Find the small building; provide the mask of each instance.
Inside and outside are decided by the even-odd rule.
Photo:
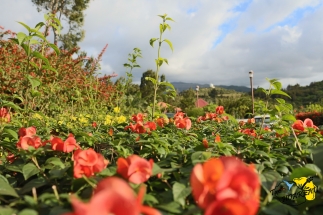
[[[198,107],[202,108],[207,105],[209,105],[207,104],[209,103],[204,100],[200,98],[195,102],[196,107]]]

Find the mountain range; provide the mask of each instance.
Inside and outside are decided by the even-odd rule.
[[[181,92],[182,91],[187,90],[191,88],[194,90],[196,89],[196,86],[199,86],[199,88],[210,88],[210,84],[202,84],[194,83],[176,82],[171,82],[177,91]],[[223,85],[214,85],[215,88],[222,88],[230,90],[234,90],[238,92],[244,92],[242,93],[250,92],[250,88],[248,87],[243,86],[229,85],[231,86]]]

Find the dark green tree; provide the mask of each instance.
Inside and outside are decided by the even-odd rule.
[[[191,108],[194,108],[195,106],[196,99],[196,95],[195,91],[191,88],[189,89],[184,91],[180,93],[181,97],[180,104],[180,108],[181,108],[185,111]]]
[[[153,102],[154,92],[154,86],[152,82],[148,80],[146,80],[146,76],[147,77],[155,78],[157,73],[151,70],[148,70],[142,74],[140,88],[141,95],[146,101]],[[166,89],[166,86],[159,86],[158,90],[157,91],[157,100],[161,98],[162,99]],[[160,76],[159,79],[162,83],[163,82],[167,79],[166,78],[164,74]]]
[[[55,14],[60,21],[63,20],[68,23],[68,32],[63,35],[58,35],[56,31],[52,28],[54,36],[54,44],[58,45],[57,44],[59,40],[62,44],[60,46],[61,49],[69,50],[77,46],[77,44],[83,40],[85,35],[85,31],[81,28],[84,23],[84,10],[89,6],[90,0],[32,0],[32,2],[37,8],[37,12],[44,10],[50,13]],[[50,28],[45,30],[46,35],[48,35]]]
[[[213,89],[208,92],[209,98],[210,96],[212,100],[215,101],[215,99],[217,95],[217,90],[213,88]]]

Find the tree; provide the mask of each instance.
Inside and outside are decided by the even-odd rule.
[[[154,92],[154,84],[150,81],[145,79],[148,77],[155,78],[157,73],[151,70],[146,70],[148,71],[144,72],[141,78],[140,90],[142,97],[143,98],[147,101],[149,101],[153,102]],[[159,86],[157,93],[158,97],[161,97],[164,93],[166,89],[166,86]],[[167,79],[166,78],[164,74],[160,76],[160,81],[163,82]]]
[[[188,109],[193,108],[195,107],[196,97],[195,91],[191,88],[182,92],[181,93],[182,98],[180,102],[180,106],[183,110],[187,110]]]
[[[213,100],[214,102],[217,95],[217,90],[213,88],[213,89],[208,92],[208,94]]]
[[[58,41],[62,42],[60,49],[70,50],[78,45],[77,44],[83,40],[85,35],[85,31],[81,29],[84,23],[84,15],[83,11],[89,6],[90,0],[32,0],[32,2],[37,8],[38,12],[45,10],[53,14],[55,14],[60,21],[63,20],[67,21],[69,26],[67,34],[62,35],[58,35],[56,31],[52,28],[54,36],[54,43],[56,46]],[[45,34],[48,35],[50,29],[47,28],[45,31]]]

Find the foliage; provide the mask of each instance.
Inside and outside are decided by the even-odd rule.
[[[32,2],[37,8],[37,12],[44,10],[52,14],[57,15],[59,21],[66,20],[68,24],[68,30],[66,34],[60,34],[55,28],[51,28],[54,35],[54,43],[56,46],[58,41],[62,42],[60,48],[66,50],[70,50],[76,47],[78,43],[84,39],[85,33],[81,28],[84,23],[84,11],[89,6],[90,0],[69,0],[65,1],[49,0],[32,0]],[[48,36],[49,34],[50,27],[46,27],[45,31],[45,35]],[[56,25],[58,24],[56,21]]]
[[[170,48],[173,52],[173,46],[171,42],[167,39],[162,40],[162,36],[166,29],[170,30],[171,29],[170,25],[165,22],[168,21],[175,21],[171,18],[166,16],[168,15],[166,14],[162,15],[157,15],[163,19],[163,23],[160,23],[159,27],[160,33],[159,38],[151,38],[149,42],[152,47],[155,41],[159,41],[158,44],[158,52],[157,59],[155,59],[156,67],[157,67],[156,71],[156,75],[154,78],[148,77],[144,78],[150,81],[153,83],[154,89],[153,106],[151,115],[152,119],[154,118],[155,108],[157,101],[157,92],[159,87],[161,86],[165,86],[169,87],[169,88],[168,92],[172,95],[169,96],[174,97],[175,97],[176,92],[174,87],[171,83],[167,82],[160,82],[159,79],[159,70],[163,63],[164,61],[167,65],[168,64],[168,60],[166,58],[162,58],[160,55],[160,51],[162,43],[165,42],[169,45]]]
[[[204,111],[203,108],[193,108],[186,111],[186,112],[188,116],[197,118],[199,116],[204,115]]]
[[[70,56],[77,50],[75,49],[68,52],[60,51],[55,45],[48,42],[40,30],[45,24],[41,22],[34,29],[22,23],[28,31],[28,35],[21,32],[17,34],[17,38],[12,39],[11,41],[5,40],[0,40],[0,60],[1,80],[2,86],[0,90],[1,97],[21,104],[21,107],[28,109],[41,111],[45,114],[53,113],[59,110],[65,110],[63,104],[69,106],[82,107],[86,103],[94,108],[95,106],[107,104],[111,104],[114,99],[114,95],[116,91],[115,87],[109,80],[112,76],[106,76],[99,78],[94,77],[98,62],[93,60],[91,66],[85,67],[83,65],[84,57],[80,56],[74,59]],[[53,18],[52,16],[44,16],[47,21]],[[35,37],[41,40],[34,40]],[[8,31],[3,32],[8,34]]]

